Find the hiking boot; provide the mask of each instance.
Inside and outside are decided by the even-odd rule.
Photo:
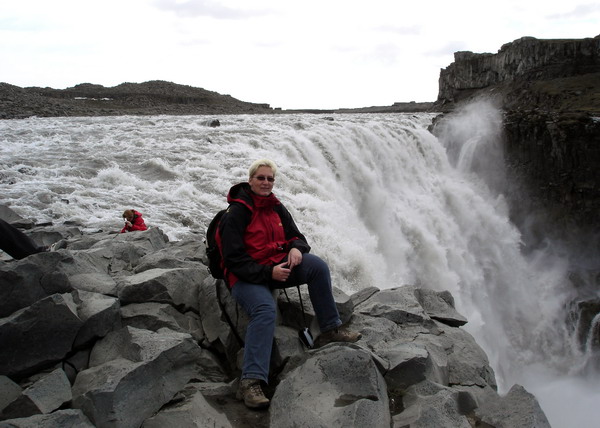
[[[239,400],[243,400],[247,408],[254,409],[259,409],[268,407],[270,403],[269,399],[266,398],[260,386],[260,380],[247,378],[240,381],[236,397]]]
[[[315,341],[315,347],[318,348],[323,346],[329,343],[336,342],[341,342],[352,343],[357,341],[362,337],[361,333],[345,329],[339,328],[335,328],[321,334]]]

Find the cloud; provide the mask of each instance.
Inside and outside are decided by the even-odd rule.
[[[449,42],[442,46],[437,49],[435,49],[424,52],[424,56],[435,56],[433,57],[449,55],[453,56],[454,52],[463,51],[467,50],[467,44],[463,41],[452,41],[454,42]]]
[[[600,4],[596,3],[590,3],[588,4],[584,4],[578,5],[573,9],[569,12],[549,15],[548,18],[553,20],[573,18],[589,18],[592,13],[596,12],[600,12]]]
[[[408,35],[410,36],[415,35],[420,35],[422,31],[422,26],[418,25],[406,26],[402,26],[387,25],[383,26],[378,26],[373,29],[383,32],[392,33],[398,35]]]
[[[178,16],[185,17],[196,17],[203,16],[223,20],[238,20],[269,15],[275,12],[271,9],[253,9],[234,7],[229,7],[210,0],[154,0],[154,5],[161,10],[175,12]]]

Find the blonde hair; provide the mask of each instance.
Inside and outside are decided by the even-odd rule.
[[[252,164],[249,169],[249,178],[252,178],[256,172],[260,167],[268,167],[272,169],[273,174],[274,178],[277,172],[277,168],[276,164],[272,161],[268,159],[259,159],[252,163]]]

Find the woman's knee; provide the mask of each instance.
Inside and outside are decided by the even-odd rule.
[[[305,254],[303,262],[307,262],[308,267],[316,273],[329,275],[329,268],[327,264],[324,260],[317,256],[312,254]]]
[[[250,318],[255,319],[259,319],[265,322],[274,322],[276,318],[276,307],[274,301],[266,301],[256,305],[252,309],[252,313],[249,314]]]

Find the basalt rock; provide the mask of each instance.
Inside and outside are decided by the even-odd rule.
[[[594,38],[576,39],[538,39],[531,37],[524,37],[503,45],[497,53],[455,52],[454,57],[455,61],[440,72],[437,106],[450,108],[455,104],[482,93],[499,95],[503,106],[510,108],[536,104],[543,109],[555,109],[568,101],[584,106],[592,104],[597,106],[600,101],[594,94],[593,88],[585,87],[590,84],[597,88],[598,73],[600,73],[600,35]],[[579,98],[578,102],[573,98]]]
[[[524,253],[530,253],[547,248],[548,242],[570,256],[569,279],[573,288],[572,316],[565,320],[569,328],[575,331],[581,350],[593,356],[588,359],[590,366],[599,366],[598,351],[593,347],[597,340],[597,323],[591,322],[598,313],[597,306],[580,303],[595,295],[600,283],[600,273],[597,262],[600,252],[600,186],[600,73],[600,35],[593,38],[570,40],[540,40],[528,37],[506,44],[495,54],[476,54],[469,52],[456,52],[454,63],[441,72],[439,94],[436,106],[451,115],[473,101],[489,100],[503,111],[499,158],[503,158],[502,173],[506,176],[495,190],[504,195],[509,205],[511,220],[521,231]],[[441,115],[432,127],[433,131],[445,121]]]
[[[273,291],[279,310],[273,346],[270,383],[265,390],[272,401],[269,411],[251,411],[235,398],[248,319],[236,304],[226,286],[208,275],[195,234],[179,242],[167,242],[159,230],[118,234],[106,232],[64,236],[65,248],[16,261],[3,258],[0,264],[4,275],[17,275],[27,265],[40,274],[21,278],[20,287],[31,287],[55,270],[63,273],[51,287],[40,288],[18,307],[0,300],[4,312],[0,324],[0,427],[180,427],[219,426],[230,427],[329,426],[418,427],[489,426],[504,419],[524,426],[549,427],[548,422],[534,397],[516,385],[505,398],[497,393],[494,373],[484,352],[462,327],[467,320],[456,311],[451,294],[413,286],[399,286],[385,291],[372,286],[350,296],[335,288],[335,301],[349,328],[362,332],[362,338],[354,344],[331,343],[319,349],[306,349],[298,339],[298,329],[308,323],[319,334],[306,288]],[[115,287],[106,287],[106,276],[111,278]],[[85,281],[71,279],[86,274]],[[139,288],[134,292],[124,292],[129,287]]]
[[[584,298],[597,290],[600,276],[596,261],[600,255],[600,173],[600,36],[581,39],[551,39],[545,40],[525,37],[503,45],[497,53],[455,52],[455,61],[440,73],[437,107],[449,114],[474,101],[489,100],[502,110],[501,149],[507,179],[498,192],[504,194],[509,205],[511,219],[523,235],[524,251],[531,252],[542,249],[550,242],[557,243],[573,260],[569,267],[574,288]],[[590,277],[582,286],[576,278]]]

